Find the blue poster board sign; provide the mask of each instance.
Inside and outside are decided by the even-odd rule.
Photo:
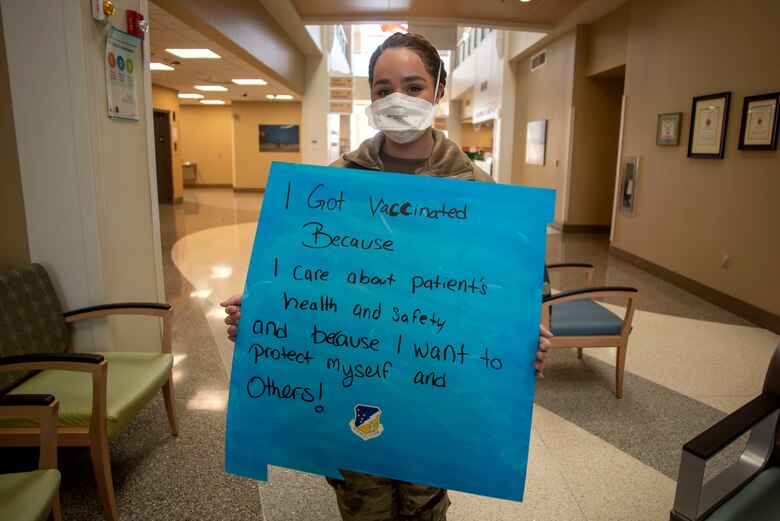
[[[533,367],[538,340],[547,223],[553,221],[554,191],[550,190],[347,169],[278,163],[272,164],[249,267],[233,362],[227,418],[226,471],[261,480],[267,479],[267,463],[337,478],[344,469],[504,499],[522,500],[531,423],[535,375]]]

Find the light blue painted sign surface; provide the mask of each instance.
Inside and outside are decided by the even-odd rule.
[[[227,419],[226,471],[265,481],[269,464],[335,477],[344,469],[505,499],[523,500],[535,378],[532,366],[538,341],[547,224],[553,220],[554,192],[550,190],[336,168],[274,163],[270,172],[249,268],[233,363]]]

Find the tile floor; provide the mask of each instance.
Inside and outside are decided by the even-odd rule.
[[[624,398],[614,397],[614,349],[588,350],[581,361],[571,349],[554,351],[536,391],[525,502],[517,503],[452,492],[449,521],[537,521],[668,520],[682,443],[759,393],[770,355],[779,337],[608,255],[608,240],[604,235],[549,233],[547,262],[577,261],[596,265],[594,284],[637,286],[641,295],[627,358]],[[110,446],[119,513],[123,520],[192,520],[338,521],[333,492],[321,477],[272,466],[267,483],[258,483],[223,473],[224,416],[233,345],[226,338],[219,301],[242,290],[261,199],[259,194],[236,194],[226,189],[186,190],[183,204],[160,206],[166,294],[176,311],[174,328],[175,376],[181,435],[171,437],[159,397]],[[64,520],[102,519],[87,450],[67,449],[59,451],[63,480],[61,495]],[[572,288],[577,281],[552,279],[556,289]],[[6,448],[0,452],[0,472],[8,459]]]
[[[525,500],[522,504],[451,492],[450,520],[636,520],[665,519],[672,502],[680,448],[684,442],[758,393],[777,336],[608,255],[608,239],[602,235],[565,235],[551,231],[548,238],[548,262],[589,261],[597,267],[594,284],[627,285],[639,288],[641,296],[629,349],[624,399],[614,398],[614,349],[588,350],[581,361],[569,349],[554,352],[548,365],[547,377],[537,386]],[[171,249],[171,260],[183,278],[195,289],[193,298],[199,299],[225,370],[229,374],[232,344],[224,339],[223,313],[217,302],[242,290],[261,196],[233,193],[228,190],[189,190],[182,205],[173,211],[177,240]],[[269,481],[258,486],[267,521],[338,519],[330,489],[320,477],[272,467]],[[576,285],[576,281],[553,279],[553,286],[561,290]]]

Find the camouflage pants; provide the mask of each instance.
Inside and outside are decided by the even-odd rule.
[[[345,480],[327,479],[335,490],[338,505],[343,521],[446,521],[446,512],[450,503],[447,495],[447,491],[443,489],[393,480],[350,471],[341,471]]]

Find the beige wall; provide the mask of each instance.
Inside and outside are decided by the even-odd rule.
[[[611,223],[615,169],[619,136],[620,110],[623,85],[620,58],[625,55],[625,27],[627,15],[608,14],[609,23],[579,26],[540,48],[547,50],[547,65],[530,72],[530,56],[517,64],[517,84],[515,134],[518,146],[513,161],[513,183],[550,188],[557,190],[555,221],[561,226],[607,226]],[[544,166],[525,165],[525,138],[528,121],[547,119],[547,143]],[[601,72],[606,66],[606,76],[618,74],[618,78],[589,76],[589,71]],[[594,40],[598,42],[608,41],[610,45],[589,45]]]
[[[234,116],[235,154],[235,189],[264,189],[272,161],[300,163],[302,156],[300,152],[259,152],[259,124],[265,124],[284,125],[301,123],[301,104],[297,102],[234,102],[232,106]]]
[[[626,3],[589,26],[589,37],[587,43],[587,64],[585,74],[590,77],[626,64],[626,47],[629,18],[629,3]]]
[[[780,279],[776,273],[780,258],[778,227],[780,223],[780,151],[738,151],[738,139],[744,96],[780,91],[780,48],[776,28],[780,15],[780,1],[758,0],[738,4],[728,0],[634,0],[630,6],[626,80],[627,107],[623,154],[640,156],[635,217],[618,215],[613,246],[774,314],[780,314]],[[692,97],[731,90],[732,96],[723,159],[687,158]],[[660,147],[655,144],[657,116],[669,112],[683,112],[679,147]],[[724,253],[732,257],[728,270],[720,266]]]
[[[461,124],[461,135],[460,140],[461,146],[465,151],[472,147],[482,148],[490,151],[493,147],[493,126],[481,125],[478,131],[475,131],[475,126],[470,123]]]
[[[557,190],[555,218],[555,222],[563,222],[564,214],[566,177],[568,161],[569,135],[569,117],[573,93],[573,75],[575,51],[576,31],[571,30],[544,47],[547,51],[547,64],[532,73],[530,69],[530,57],[517,62],[517,85],[515,131],[517,147],[513,159],[512,184],[550,188]],[[528,121],[547,119],[546,161],[544,166],[525,165],[525,135]]]
[[[109,25],[94,23],[88,2],[23,2],[0,0],[5,39],[13,44],[6,47],[9,80],[30,258],[48,268],[65,309],[122,301],[157,301],[165,298],[156,193],[152,193],[153,182],[153,131],[151,123],[151,75],[147,68],[137,67],[136,98],[140,113],[138,122],[109,119],[105,69],[106,41]],[[108,322],[97,320],[78,328],[74,344],[77,350],[100,346],[104,349],[160,349],[161,331],[158,321],[120,320]],[[116,20],[124,19],[127,9],[140,10],[147,16],[145,0],[116,0]],[[139,63],[149,63],[149,46],[140,48]]]
[[[208,185],[227,186],[233,186],[233,163],[232,110],[230,106],[196,106],[182,105],[180,110],[181,128],[180,142],[182,161],[196,163],[197,167],[196,179],[194,183],[188,182],[188,186]]]
[[[575,109],[571,170],[568,192],[568,210],[565,222],[566,226],[610,226],[612,217],[614,186],[619,137],[621,102],[624,81],[622,75],[616,78],[587,77],[588,63],[600,60],[588,52],[590,41],[599,39],[596,28],[580,26],[576,28],[577,47],[574,71],[573,105]],[[613,39],[613,47],[625,48],[625,39],[622,43]],[[610,59],[609,66],[616,65]]]
[[[756,0],[749,5],[720,0],[634,0],[587,27],[578,27],[533,49],[548,49],[548,64],[532,74],[528,58],[518,61],[515,136],[524,136],[528,120],[548,119],[547,163],[543,168],[524,165],[524,139],[519,139],[513,166],[513,183],[557,189],[556,223],[606,225],[613,208],[606,193],[592,193],[595,186],[614,188],[616,166],[615,139],[610,137],[619,121],[621,90],[626,100],[622,156],[640,156],[635,216],[615,215],[613,247],[769,313],[780,315],[780,278],[775,275],[780,253],[776,230],[780,215],[777,197],[780,192],[780,151],[739,151],[738,140],[744,97],[780,91],[780,49],[774,24],[780,17],[780,3],[772,0]],[[687,158],[692,97],[726,91],[732,92],[724,159]],[[664,147],[655,145],[658,114],[682,111],[680,146]],[[569,149],[569,107],[575,108]],[[728,269],[721,266],[724,254],[731,257]]]
[[[1,13],[0,16],[0,180],[0,245],[0,271],[29,262],[30,258],[22,189],[10,89]]]
[[[179,136],[181,135],[180,116],[180,106],[178,98],[178,91],[157,85],[152,85],[153,104],[153,108],[165,110],[169,110],[169,122],[171,129],[171,149],[173,184],[173,196],[175,201],[180,200],[183,196],[183,182],[182,165],[181,146]]]

